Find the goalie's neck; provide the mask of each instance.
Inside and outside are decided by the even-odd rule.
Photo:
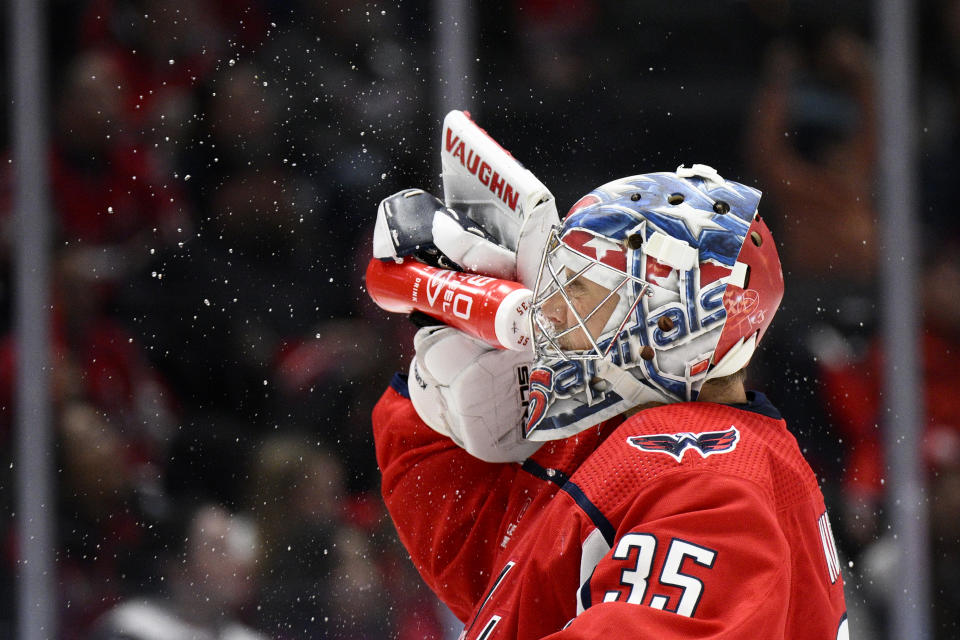
[[[708,381],[702,386],[698,396],[697,401],[724,404],[745,404],[747,401],[746,391],[742,379],[738,379],[732,382]]]
[[[746,404],[748,401],[745,388],[741,379],[736,381],[719,384],[709,381],[702,386],[697,401],[731,405]],[[662,405],[665,403],[651,402],[634,407],[624,412],[624,417],[629,417],[642,410]]]

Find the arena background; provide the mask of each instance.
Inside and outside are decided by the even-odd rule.
[[[345,0],[17,0],[5,8],[0,143],[7,161],[0,165],[0,440],[0,637],[76,639],[106,637],[105,616],[125,601],[204,602],[208,619],[233,620],[272,638],[455,638],[457,625],[420,583],[383,512],[369,428],[369,411],[394,370],[407,367],[413,327],[375,308],[361,282],[376,205],[394,190],[415,185],[439,192],[439,125],[448,108],[464,108],[553,191],[562,210],[595,185],[626,175],[701,163],[766,192],[760,209],[779,242],[787,297],[749,377],[783,412],[823,484],[843,557],[853,638],[960,638],[960,406],[955,355],[960,347],[960,231],[953,201],[960,158],[960,1],[912,2],[572,0],[362,2]],[[211,551],[199,529],[231,530],[231,548]]]

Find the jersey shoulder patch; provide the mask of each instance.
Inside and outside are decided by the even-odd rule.
[[[734,450],[740,438],[740,431],[732,424],[729,429],[720,431],[709,431],[697,433],[685,432],[630,436],[626,439],[628,444],[642,451],[649,452],[664,453],[674,458],[678,463],[682,462],[684,456],[688,450],[693,450],[700,454],[702,459],[714,454],[727,453]]]

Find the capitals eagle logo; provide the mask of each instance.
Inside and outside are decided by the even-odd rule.
[[[695,449],[703,459],[715,453],[724,453],[734,450],[740,436],[736,427],[732,426],[729,430],[723,431],[694,433],[688,432],[683,432],[672,434],[659,434],[627,437],[627,443],[643,451],[665,453],[671,456],[679,463],[688,449]]]

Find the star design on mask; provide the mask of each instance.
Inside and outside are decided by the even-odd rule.
[[[597,261],[602,261],[606,253],[619,250],[618,246],[612,242],[596,236],[583,243],[583,247],[589,247],[595,250]]]
[[[678,205],[671,205],[654,209],[657,213],[681,220],[691,233],[694,238],[698,240],[705,229],[723,230],[725,228],[713,220],[713,214],[697,209],[686,203],[682,203]]]

